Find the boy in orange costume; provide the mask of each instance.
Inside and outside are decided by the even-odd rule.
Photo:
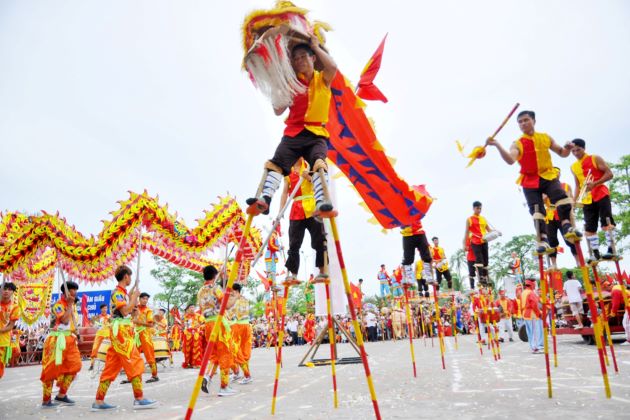
[[[203,317],[195,312],[195,306],[190,304],[185,308],[184,321],[184,327],[182,337],[182,351],[184,354],[183,368],[196,368],[200,367],[201,363],[203,348]]]
[[[89,368],[90,372],[93,368],[95,361],[97,357],[98,351],[101,344],[104,339],[109,337],[109,327],[111,316],[107,312],[107,304],[102,304],[100,307],[101,314],[98,317],[95,325],[99,327],[92,347],[91,358],[91,363]]]
[[[12,354],[11,339],[11,331],[13,330],[15,323],[19,318],[18,306],[13,304],[13,293],[17,290],[16,285],[10,282],[6,282],[3,287],[0,303],[0,378],[2,378],[4,374],[4,367],[8,364],[11,359]]]
[[[51,330],[45,341],[42,356],[42,372],[40,377],[43,387],[43,395],[42,408],[48,408],[55,407],[61,403],[65,405],[75,405],[74,401],[67,396],[67,390],[82,366],[80,353],[78,349],[78,341],[76,333],[76,321],[78,317],[75,307],[78,284],[68,280],[61,287],[61,298],[53,304],[51,312]],[[56,379],[59,390],[54,402],[51,399],[52,388]]]
[[[220,368],[221,385],[218,396],[229,396],[233,395],[237,392],[229,387],[229,372],[234,363],[233,345],[230,328],[224,317],[224,322],[219,328],[218,336],[215,343],[211,343],[211,336],[220,308],[221,301],[223,297],[223,292],[220,286],[215,284],[218,273],[218,271],[214,266],[210,265],[203,268],[203,274],[205,282],[198,293],[197,300],[201,310],[206,320],[205,335],[207,345],[213,345],[209,359],[213,366],[213,370],[203,379],[201,390],[208,393],[208,385],[212,376],[218,367]],[[234,303],[234,296],[231,296],[228,305],[229,309]]]
[[[241,295],[242,284],[235,283],[232,288],[236,299],[235,303],[231,310],[234,315],[231,327],[232,336],[237,352],[234,359],[236,373],[239,367],[243,370],[244,377],[239,382],[239,384],[248,384],[253,381],[250,374],[249,367],[249,361],[251,357],[252,345],[252,329],[249,315],[250,309],[248,300]],[[238,379],[238,374],[233,380]]]
[[[95,401],[92,405],[92,411],[103,411],[117,408],[116,406],[105,403],[104,399],[112,380],[116,379],[121,369],[124,369],[128,379],[132,385],[134,397],[133,409],[155,408],[158,402],[144,398],[143,393],[141,376],[144,370],[144,363],[135,344],[132,321],[130,316],[138,300],[139,291],[134,287],[129,296],[126,287],[130,286],[132,271],[129,267],[123,265],[118,267],[115,272],[115,277],[118,283],[117,288],[111,293],[110,308],[112,319],[110,335],[111,345],[107,352],[105,364],[96,393]]]
[[[157,374],[157,364],[155,358],[154,347],[152,337],[154,323],[153,312],[147,305],[150,295],[144,291],[139,297],[139,303],[137,307],[138,311],[134,319],[135,331],[135,341],[138,348],[144,355],[145,360],[151,369],[151,377],[145,383],[150,383],[159,381]]]

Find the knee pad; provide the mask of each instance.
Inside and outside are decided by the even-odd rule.
[[[326,162],[322,159],[318,159],[314,162],[313,167],[313,172],[318,172],[320,168],[321,169],[324,169],[325,172],[327,172],[327,166]]]
[[[264,165],[264,169],[270,171],[276,172],[282,174],[283,174],[283,172],[281,168],[277,165],[271,161],[266,161]]]

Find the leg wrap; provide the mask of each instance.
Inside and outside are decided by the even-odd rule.
[[[261,195],[271,198],[278,189],[282,181],[283,177],[281,173],[272,170],[268,170],[266,176],[263,186],[262,190]]]
[[[317,159],[314,163],[312,168],[313,172],[317,173],[319,170],[320,169],[324,169],[325,173],[328,170],[326,162],[322,159]]]
[[[321,202],[326,201],[325,194],[324,196],[323,182],[328,183],[328,176],[327,172],[324,172],[325,179],[323,181],[319,172],[315,172],[313,176],[313,180],[314,196],[316,203],[320,203]]]

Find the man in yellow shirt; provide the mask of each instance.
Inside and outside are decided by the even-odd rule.
[[[517,182],[522,188],[531,214],[534,218],[539,236],[537,248],[537,253],[548,253],[552,252],[547,236],[545,220],[545,208],[542,194],[548,195],[551,203],[556,207],[561,223],[561,228],[564,238],[572,243],[582,234],[574,229],[571,223],[570,216],[573,201],[567,196],[558,179],[558,174],[551,159],[550,150],[562,157],[568,157],[573,147],[573,143],[567,143],[563,146],[558,145],[548,134],[535,131],[535,113],[531,111],[521,111],[516,118],[523,135],[511,145],[509,151],[503,148],[495,138],[488,138],[485,146],[495,146],[498,150],[502,159],[509,165],[519,162],[520,169],[520,175]]]
[[[153,316],[153,311],[147,305],[150,295],[144,292],[139,295],[139,301],[136,315],[134,319],[136,344],[138,348],[143,354],[147,364],[151,367],[151,377],[145,382],[148,383],[157,382],[159,380],[152,336],[153,336],[153,328],[155,324]]]
[[[316,36],[312,35],[309,43],[301,43],[293,46],[291,53],[292,66],[305,91],[295,95],[287,119],[283,137],[274,154],[273,158],[265,163],[265,173],[262,188],[255,197],[247,199],[249,215],[268,214],[271,200],[281,183],[283,176],[288,176],[294,163],[301,157],[305,159],[314,173],[312,179],[316,204],[316,215],[324,215],[333,211],[333,204],[324,196],[323,183],[327,183],[327,167],[326,162],[328,133],[325,126],[328,121],[329,108],[332,94],[330,87],[337,70],[335,62],[320,45]],[[288,107],[274,108],[275,114],[280,116]],[[318,72],[314,66],[317,59],[324,69]],[[324,172],[326,180],[321,178],[320,168]]]

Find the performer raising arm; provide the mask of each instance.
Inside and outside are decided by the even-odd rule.
[[[279,187],[283,177],[289,175],[292,167],[299,157],[303,157],[315,173],[312,178],[317,214],[324,214],[333,211],[332,203],[324,196],[323,184],[327,179],[321,179],[320,168],[327,175],[327,166],[325,161],[327,153],[327,141],[329,134],[325,127],[328,117],[331,95],[330,86],[338,68],[332,59],[320,46],[316,36],[311,35],[310,43],[301,43],[294,46],[291,51],[291,60],[293,69],[301,83],[305,86],[305,92],[295,96],[290,106],[283,137],[274,154],[273,158],[265,163],[265,179],[261,189],[255,197],[247,199],[248,213],[256,215],[262,213],[267,215],[272,197]],[[323,65],[323,71],[319,72],[313,67],[317,59]],[[285,111],[286,107],[274,108],[275,115],[280,115]],[[264,36],[271,32],[276,30],[270,29]]]
[[[495,138],[487,138],[486,146],[495,146],[503,159],[509,166],[518,161],[520,168],[520,175],[517,182],[522,187],[529,209],[530,214],[534,217],[539,234],[538,253],[552,252],[547,236],[544,213],[545,211],[542,194],[546,194],[557,210],[561,221],[562,234],[568,241],[573,242],[579,235],[574,229],[570,221],[571,201],[560,184],[557,171],[554,167],[549,150],[562,157],[568,157],[574,144],[568,143],[563,147],[559,146],[548,134],[535,131],[535,113],[531,111],[521,111],[516,118],[523,135],[510,146],[509,150],[504,149]]]

